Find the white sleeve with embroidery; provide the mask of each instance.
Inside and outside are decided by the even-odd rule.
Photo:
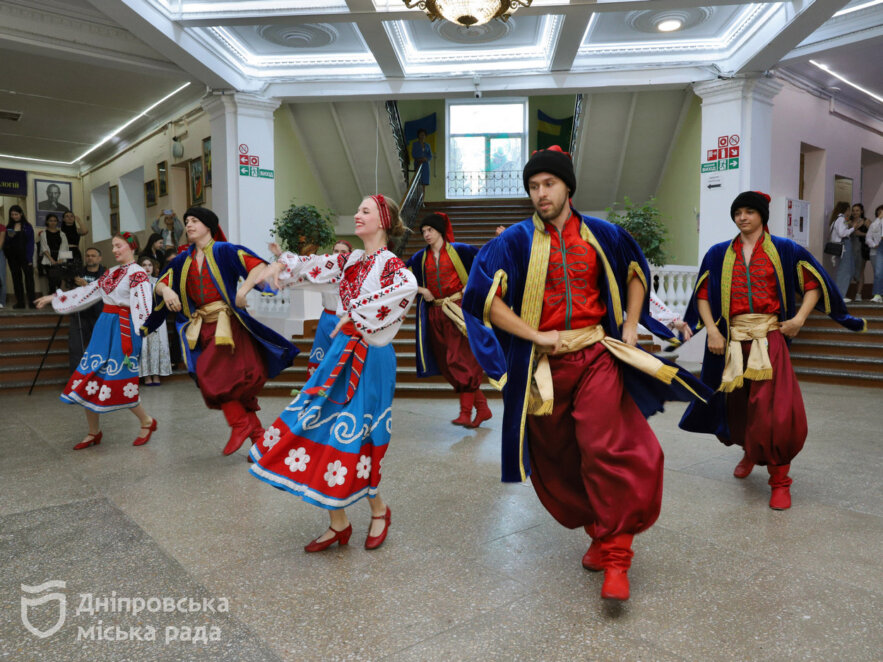
[[[283,264],[284,268],[279,276],[279,280],[283,287],[310,289],[320,291],[336,292],[339,284],[346,258],[338,255],[308,255],[300,256],[286,251],[278,257],[277,261]]]
[[[357,299],[351,300],[348,314],[354,325],[362,334],[366,343],[373,346],[385,346],[393,340],[415,298],[417,291],[417,282],[415,277],[393,253],[386,253],[387,260],[381,265],[379,260]],[[376,289],[367,292],[365,286]]]
[[[127,276],[129,280],[129,298],[128,305],[130,309],[130,314],[132,319],[133,333],[137,333],[139,329],[143,326],[152,310],[152,293],[153,287],[145,271],[139,267],[138,270],[133,269]]]
[[[100,279],[86,285],[78,287],[66,292],[58,289],[53,297],[52,304],[54,310],[59,313],[66,314],[83,310],[87,308],[97,301],[102,299],[101,290],[99,284]]]
[[[680,316],[669,308],[651,291],[649,305],[649,310],[652,317],[666,326],[671,329],[676,322],[680,320]]]

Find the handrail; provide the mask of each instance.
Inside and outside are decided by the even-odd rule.
[[[420,183],[423,169],[428,167],[427,163],[423,162],[417,168],[406,194],[400,203],[400,216],[405,227],[405,233],[389,249],[397,255],[401,256],[417,221],[417,216],[424,203],[424,188]]]
[[[569,147],[569,151],[574,164],[577,164],[576,154],[578,143],[578,138],[581,125],[583,98],[583,93],[578,93],[575,99],[574,112],[572,125],[571,138]]]
[[[394,100],[389,100],[384,103],[386,109],[390,126],[399,156],[403,177],[403,181],[407,187],[409,180],[410,160],[410,156],[404,134],[403,128],[396,101]]]

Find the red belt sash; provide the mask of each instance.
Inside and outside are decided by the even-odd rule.
[[[131,356],[133,349],[131,334],[130,309],[127,307],[104,304],[103,312],[118,315],[120,323],[121,343],[123,352],[126,357]]]
[[[339,331],[350,338],[349,339],[339,360],[324,384],[306,389],[303,392],[309,395],[318,395],[328,398],[329,402],[342,405],[348,403],[352,398],[358,386],[368,347],[362,336],[351,322],[347,322]],[[345,400],[340,402],[329,399],[328,394],[336,379],[352,356],[352,367]]]
[[[326,309],[322,309],[325,310],[323,311],[332,315],[336,315],[336,310]]]

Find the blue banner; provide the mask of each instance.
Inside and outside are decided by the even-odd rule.
[[[0,168],[0,196],[19,196],[23,197],[27,195],[27,171]]]

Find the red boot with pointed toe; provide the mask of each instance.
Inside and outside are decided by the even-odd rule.
[[[748,477],[756,464],[748,459],[747,452],[736,466],[733,472],[734,477],[741,479]]]
[[[352,533],[352,524],[349,524],[345,529],[338,531],[330,527],[330,529],[335,535],[328,539],[320,542],[318,539],[312,541],[304,547],[304,550],[309,553],[323,551],[330,547],[337,542],[341,546],[347,545]]]
[[[790,485],[794,482],[788,475],[790,464],[777,466],[771,465],[767,466],[768,472],[770,476],[768,483],[771,488],[771,497],[769,503],[769,508],[777,510],[785,510],[791,507]]]
[[[147,426],[142,425],[140,430],[146,430],[147,432],[146,436],[138,436],[133,442],[133,446],[141,446],[145,444],[150,440],[153,431],[156,431],[157,427],[157,423],[156,419],[152,419],[152,422]]]
[[[592,540],[590,545],[582,560],[582,566],[587,570],[594,572],[603,571],[601,544],[598,540]]]
[[[468,426],[471,424],[471,418],[474,400],[474,393],[459,393],[460,409],[459,416],[450,422],[455,425]]]
[[[469,428],[478,428],[482,422],[492,418],[492,413],[487,404],[487,400],[480,390],[475,392],[474,397],[476,412],[476,416],[468,426]]]
[[[381,533],[376,536],[371,536],[369,527],[369,534],[366,538],[365,543],[365,549],[370,550],[379,548],[385,540],[391,523],[391,509],[387,506],[386,511],[382,516],[372,516],[371,520],[385,520],[385,524]]]
[[[619,600],[624,601],[630,598],[630,587],[627,574],[633,555],[631,548],[633,534],[619,534],[607,538],[601,541],[602,562],[604,569],[604,580],[600,596],[604,599]]]
[[[97,445],[101,442],[103,434],[100,430],[97,434],[89,433],[83,441],[77,444],[73,448],[73,450],[81,450],[93,445]]]
[[[237,451],[245,441],[251,434],[253,425],[249,420],[247,413],[241,403],[237,401],[231,401],[222,403],[222,410],[226,420],[231,430],[229,439],[223,450],[223,455],[229,455]]]

